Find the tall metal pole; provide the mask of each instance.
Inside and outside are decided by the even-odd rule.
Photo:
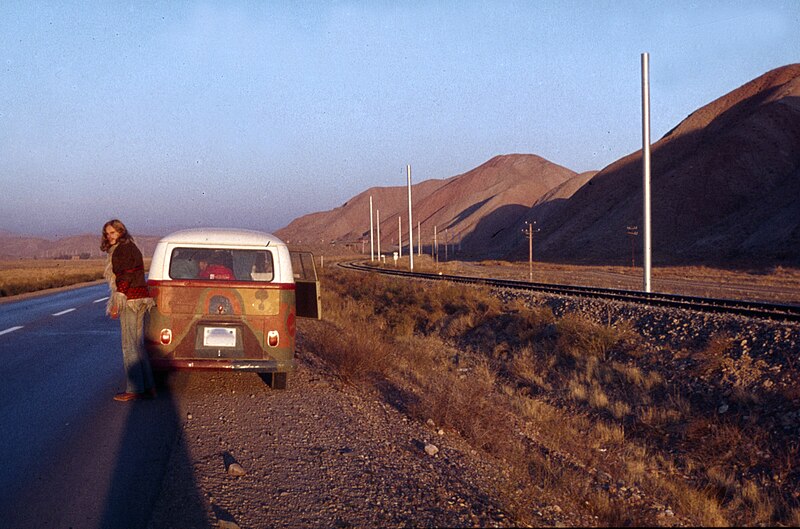
[[[410,270],[413,271],[414,269],[413,234],[412,209],[412,199],[411,176],[411,172],[410,165],[407,165],[407,176],[408,198],[408,210],[409,232],[409,246]]]
[[[643,111],[642,115],[643,145],[643,190],[644,250],[643,262],[644,266],[644,275],[643,288],[645,292],[651,292],[651,209],[650,196],[651,192],[650,183],[651,178],[650,169],[650,140],[649,75],[649,53],[642,53],[641,57],[642,75],[642,105]]]
[[[402,224],[401,220],[401,216],[398,216],[398,252],[399,252],[398,256],[402,258],[402,247],[403,243],[402,238],[401,228]]]
[[[377,256],[380,263],[382,258],[381,253],[381,245],[380,222],[380,213],[378,208],[376,211],[377,240]]]
[[[371,257],[370,258],[371,262],[374,261],[374,246],[373,223],[373,198],[370,194],[369,201],[370,225],[370,252]]]
[[[421,258],[422,253],[421,234],[421,224],[418,220],[418,254]]]

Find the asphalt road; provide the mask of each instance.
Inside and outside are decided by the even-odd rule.
[[[107,286],[95,285],[0,305],[0,527],[33,528],[141,528],[147,525],[180,424],[169,390],[162,390],[156,400],[121,403],[112,400],[113,395],[125,388],[121,354],[119,323],[104,316]]]

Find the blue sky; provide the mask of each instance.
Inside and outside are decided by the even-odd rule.
[[[405,164],[411,164],[414,182],[462,174],[498,154],[532,153],[578,172],[600,168],[641,147],[641,52],[650,53],[651,117],[653,142],[695,110],[773,68],[800,61],[800,1],[513,1],[151,2],[20,2],[3,0],[0,13],[0,230],[54,237],[97,231],[108,218],[120,217],[135,234],[161,234],[176,227],[220,225],[275,231],[302,214],[331,209],[371,186],[405,185]]]

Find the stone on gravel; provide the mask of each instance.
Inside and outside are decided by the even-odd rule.
[[[430,456],[432,457],[436,455],[439,451],[438,447],[432,444],[426,444],[424,448],[425,452]]]
[[[240,477],[246,475],[246,471],[240,464],[236,463],[231,463],[228,467],[227,471],[229,475],[236,477]]]

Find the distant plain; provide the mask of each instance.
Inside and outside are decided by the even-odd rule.
[[[18,259],[16,260],[0,260],[0,299],[12,296],[78,284],[92,282],[102,279],[106,259]],[[149,267],[149,259],[145,260],[145,267]]]
[[[702,266],[679,266],[659,267],[652,267],[651,285],[653,291],[696,296],[800,304],[800,269],[778,266],[767,269],[726,270]],[[0,260],[0,298],[103,279],[104,259],[19,259],[15,260]],[[544,283],[604,287],[631,290],[641,290],[643,285],[643,272],[641,267],[579,265],[553,263],[533,262],[531,281]],[[493,260],[476,262],[455,260],[436,263],[427,255],[415,256],[415,270],[419,271],[520,280],[529,280],[529,264],[525,262],[512,262]],[[408,256],[398,260],[397,267],[408,270]],[[349,259],[369,260],[369,256],[353,255]],[[384,266],[395,267],[392,260]],[[335,262],[328,257],[327,266]],[[150,267],[148,258],[145,266]],[[336,260],[344,259],[340,255]]]

